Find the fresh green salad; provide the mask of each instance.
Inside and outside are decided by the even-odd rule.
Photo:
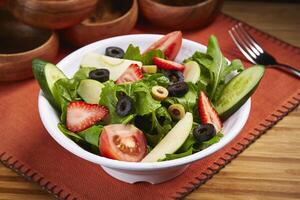
[[[45,97],[56,110],[60,117],[60,123],[57,125],[61,132],[85,149],[95,154],[112,159],[133,162],[153,162],[171,160],[187,156],[200,151],[220,141],[223,136],[223,122],[240,108],[256,89],[264,73],[264,66],[253,66],[245,70],[240,60],[233,60],[229,63],[222,54],[216,36],[210,36],[206,54],[198,51],[180,63],[174,61],[182,45],[182,34],[179,30],[166,35],[154,43],[142,53],[137,45],[130,44],[125,51],[119,47],[112,46],[105,49],[105,55],[94,53],[89,53],[84,56],[80,64],[80,68],[71,79],[66,77],[62,71],[52,64],[39,59],[33,60],[33,71]]]

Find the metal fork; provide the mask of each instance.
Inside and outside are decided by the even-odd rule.
[[[264,65],[268,67],[276,68],[294,75],[299,78],[300,78],[300,70],[299,70],[288,65],[277,62],[276,59],[262,48],[248,32],[244,29],[242,24],[238,23],[229,30],[229,33],[234,42],[245,57],[250,61],[255,64],[260,64]]]

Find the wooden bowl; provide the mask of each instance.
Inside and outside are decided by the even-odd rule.
[[[203,27],[207,25],[212,22],[216,15],[220,10],[222,6],[224,0],[139,0],[140,10],[144,17],[154,24],[158,25],[158,26],[174,30],[193,29]]]
[[[52,31],[36,28],[34,28],[16,20],[8,11],[0,10],[0,69],[0,81],[9,81],[25,79],[33,76],[31,64],[32,60],[37,57],[47,60],[53,61],[57,54],[59,44],[57,35]]]
[[[138,14],[138,5],[137,0],[111,0],[109,1],[103,0],[98,2],[97,7],[95,11],[91,17],[83,21],[79,24],[75,26],[62,31],[62,34],[65,40],[74,45],[79,47],[97,41],[101,39],[124,34],[128,33],[135,25],[137,20]]]
[[[79,23],[83,20],[89,16],[96,6],[97,0],[7,0],[8,7],[15,17],[21,21],[30,25],[43,28],[52,29],[60,29],[72,26]]]

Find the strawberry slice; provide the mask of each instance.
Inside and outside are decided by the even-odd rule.
[[[153,60],[154,64],[158,66],[157,67],[162,69],[169,70],[183,71],[185,67],[184,65],[177,63],[173,61],[167,60],[162,58],[156,57],[154,57]]]
[[[137,64],[131,64],[121,76],[116,80],[116,84],[127,83],[134,82],[142,79],[143,78],[143,74],[142,71]]]
[[[108,113],[108,111],[106,107],[100,105],[94,104],[89,104],[82,101],[73,101],[75,102],[70,102],[67,107],[66,122],[67,129],[73,132],[79,132],[88,128],[95,124],[97,122],[104,118]]]
[[[223,125],[216,111],[213,107],[205,93],[202,91],[200,91],[199,98],[198,97],[199,115],[201,120],[203,124],[207,124],[208,123],[213,124],[217,132],[221,131]]]

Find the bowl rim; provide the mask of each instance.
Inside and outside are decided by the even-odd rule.
[[[212,2],[216,0],[205,0],[202,2],[200,2],[196,4],[184,6],[176,6],[168,5],[158,2],[157,2],[153,0],[139,0],[142,1],[147,1],[160,6],[164,7],[171,9],[184,9],[197,8],[203,6]]]
[[[134,12],[134,9],[136,9],[138,13],[137,0],[132,0],[132,5],[128,11],[124,14],[117,18],[110,21],[103,22],[97,23],[92,22],[94,23],[87,22],[89,21],[89,18],[86,19],[81,22],[80,25],[89,27],[102,26],[103,26],[116,23],[120,21],[121,21],[126,18],[133,12]],[[71,26],[70,28],[72,28]]]
[[[151,162],[147,163],[135,162],[130,162],[115,160],[103,157],[89,152],[83,149],[69,138],[59,131],[55,131],[56,124],[53,126],[47,119],[47,114],[44,114],[42,110],[49,109],[46,111],[55,112],[55,111],[43,95],[41,89],[38,96],[38,108],[41,120],[42,120],[43,124],[47,131],[52,137],[58,143],[67,150],[81,158],[100,165],[111,168],[122,170],[139,171],[158,170],[186,165],[196,161],[202,159],[223,148],[236,137],[244,126],[249,116],[251,104],[251,98],[237,111],[239,115],[239,123],[236,123],[233,130],[231,130],[230,135],[222,138],[219,142],[197,153],[178,159],[160,162]],[[70,54],[60,61],[57,65],[60,69],[64,65],[68,64],[72,57],[76,57],[84,52],[89,49],[96,48],[98,44],[112,40],[129,37],[143,37],[141,38],[150,37],[155,37],[154,41],[155,40],[163,36],[158,34],[133,34],[129,35],[126,35],[114,37],[98,41],[90,44],[78,49]],[[196,42],[187,39],[183,39],[183,43],[192,44],[207,48],[205,46]]]
[[[37,46],[37,47],[30,50],[16,53],[8,54],[1,54],[0,52],[0,61],[1,59],[2,58],[13,58],[19,56],[26,56],[32,53],[38,52],[39,51],[50,44],[53,41],[57,40],[58,43],[58,37],[54,30],[48,30],[50,34],[49,38],[43,43],[41,44],[43,45]]]

